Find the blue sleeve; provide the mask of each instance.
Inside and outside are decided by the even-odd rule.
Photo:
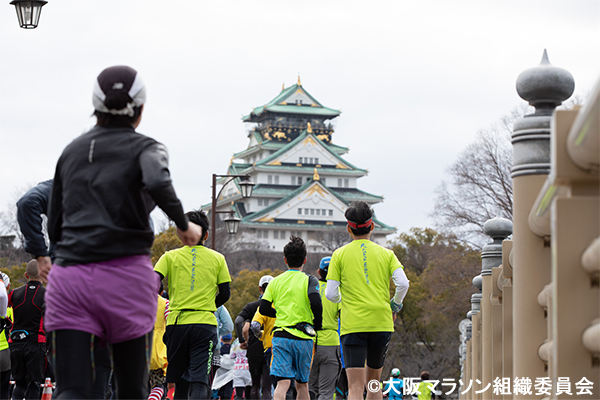
[[[17,203],[17,218],[20,230],[24,238],[24,245],[25,251],[37,257],[42,256],[52,256],[47,246],[43,231],[43,223],[42,214],[48,216],[48,205],[51,194],[53,183],[52,179],[40,183],[22,196]]]
[[[219,324],[218,333],[219,337],[232,333],[234,329],[234,325],[231,317],[228,311],[225,306],[220,306],[217,310],[217,317]]]

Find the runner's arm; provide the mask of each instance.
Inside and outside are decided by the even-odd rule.
[[[403,300],[406,295],[409,288],[409,282],[403,268],[397,268],[392,275],[392,279],[396,287],[396,291],[394,297],[394,302],[398,304],[402,304]]]
[[[216,296],[215,299],[215,303],[217,308],[226,303],[230,297],[230,289],[229,282],[225,282],[218,285],[219,292]]]
[[[339,290],[340,283],[339,281],[331,280],[327,280],[327,285],[326,292],[325,294],[327,299],[335,303],[340,303],[341,301],[341,294]]]
[[[259,311],[262,315],[274,318],[276,318],[276,312],[274,308],[272,306],[272,302],[268,301],[264,299],[261,299],[260,302]]]
[[[315,276],[309,275],[308,293],[308,297],[313,315],[313,325],[316,330],[322,329],[322,316],[323,312],[321,296],[319,292],[319,282]]]

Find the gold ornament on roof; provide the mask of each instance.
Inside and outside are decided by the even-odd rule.
[[[282,83],[282,91],[286,90],[285,89],[285,85],[286,84]]]
[[[307,122],[307,131],[308,133],[312,133],[312,130],[310,122]]]
[[[315,166],[314,170],[313,181],[319,181],[320,179],[319,175],[317,171],[317,169]]]
[[[301,82],[300,75],[298,75],[298,84],[297,82],[298,86],[302,86]]]
[[[234,159],[233,155],[230,161],[230,165],[229,163],[230,167],[233,163]]]

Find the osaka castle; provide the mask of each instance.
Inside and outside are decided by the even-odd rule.
[[[248,132],[249,143],[246,149],[233,155],[227,174],[236,175],[248,175],[255,184],[251,198],[242,198],[238,179],[222,178],[217,185],[226,184],[217,200],[217,211],[234,211],[236,217],[241,219],[239,233],[231,237],[239,251],[259,244],[264,250],[281,251],[292,234],[304,238],[309,250],[317,252],[331,252],[331,240],[350,240],[346,227],[345,211],[352,202],[361,200],[373,205],[383,201],[383,196],[368,193],[358,188],[358,179],[367,175],[368,171],[353,165],[342,157],[350,150],[333,142],[333,126],[331,122],[340,115],[341,111],[326,107],[314,98],[302,85],[299,78],[298,83],[283,89],[276,97],[266,104],[255,108],[241,119],[252,127]],[[386,236],[395,233],[395,229],[374,217],[375,226],[371,239],[382,245],[386,245]],[[203,209],[210,211],[210,205],[205,205]]]

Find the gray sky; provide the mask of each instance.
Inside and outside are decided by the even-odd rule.
[[[162,142],[170,149],[172,180],[186,210],[210,202],[211,173],[224,173],[233,153],[246,149],[248,142],[241,116],[276,97],[283,85],[295,84],[299,72],[304,87],[325,106],[342,110],[332,141],[349,148],[348,161],[369,171],[369,176],[359,179],[359,188],[386,197],[375,209],[379,218],[403,232],[414,226],[434,226],[428,215],[432,210],[435,189],[446,176],[446,169],[475,137],[477,129],[484,128],[521,103],[514,86],[520,72],[539,63],[545,47],[552,64],[569,70],[575,78],[577,94],[588,93],[600,75],[600,1],[528,1],[318,1],[78,0],[51,0],[43,9],[39,27],[34,30],[19,29],[14,8],[7,3],[0,6],[0,188],[0,211],[8,208],[18,190],[53,176],[55,164],[64,147],[93,122],[91,96],[94,78],[106,67],[123,63],[137,69],[147,85],[148,99],[139,131]]]

